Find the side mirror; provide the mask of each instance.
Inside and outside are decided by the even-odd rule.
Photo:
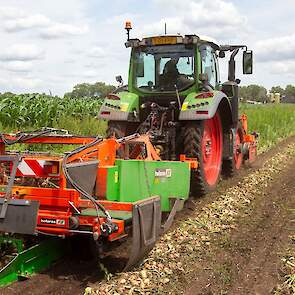
[[[243,74],[252,74],[253,72],[253,51],[244,51],[243,54]]]
[[[121,75],[115,77],[116,81],[120,84],[123,84],[123,80]]]

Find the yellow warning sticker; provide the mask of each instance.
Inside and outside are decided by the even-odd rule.
[[[121,111],[126,112],[128,109],[129,103],[123,103],[125,102],[121,103]]]
[[[182,111],[188,110],[187,109],[187,107],[189,103],[188,102],[184,102],[182,106]]]
[[[115,171],[114,176],[114,182],[117,183],[118,183],[118,171]]]

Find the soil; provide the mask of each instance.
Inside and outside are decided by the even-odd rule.
[[[288,224],[291,218],[286,208],[295,208],[295,160],[273,181],[271,186],[260,188],[265,197],[257,199],[244,213],[240,218],[237,228],[219,239],[212,243],[210,251],[198,260],[198,267],[190,273],[190,285],[184,280],[179,286],[179,293],[175,293],[216,295],[221,294],[252,294],[259,295],[270,294],[278,282],[278,273],[279,253],[287,242],[288,236]],[[53,266],[50,270],[34,276],[28,280],[17,282],[0,290],[0,294],[73,294],[83,294],[86,287],[103,279],[103,274],[92,260],[88,260],[81,256],[78,251],[75,256],[70,256]],[[229,189],[250,173],[258,169],[269,159],[288,145],[295,142],[295,136],[282,142],[267,152],[259,156],[255,164],[243,168],[238,175],[231,179],[222,181],[216,191],[200,199],[192,200],[186,204],[186,208],[177,216],[178,221],[185,219],[195,210],[200,210],[218,197],[219,193]]]
[[[71,255],[60,262],[51,267],[51,269],[42,273],[32,276],[30,279],[14,283],[0,290],[0,294],[10,295],[11,294],[22,294],[35,295],[40,294],[65,295],[70,294],[74,295],[83,294],[85,289],[89,283],[93,283],[100,280],[104,277],[103,273],[98,270],[98,265],[87,259],[79,259],[80,257],[78,252],[76,258]]]
[[[280,255],[288,245],[292,219],[295,219],[290,212],[290,208],[295,208],[295,158],[288,166],[287,170],[283,171],[270,187],[264,189],[264,198],[257,199],[240,220],[235,230],[228,235],[222,237],[216,241],[210,254],[206,256],[206,261],[203,261],[203,272],[195,272],[193,282],[190,287],[185,290],[184,294],[190,295],[194,294],[205,294],[209,295],[218,294],[252,294],[259,295],[274,294],[274,291],[279,282],[279,275]]]

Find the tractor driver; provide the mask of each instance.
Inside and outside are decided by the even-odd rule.
[[[174,85],[176,84],[178,79],[180,76],[180,74],[177,68],[177,64],[179,60],[179,58],[171,58],[165,65],[163,70],[163,74],[161,74],[160,81],[161,86],[165,89],[169,89],[173,88],[174,90]]]

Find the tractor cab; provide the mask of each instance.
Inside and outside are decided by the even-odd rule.
[[[194,35],[169,35],[149,37],[140,40],[136,38],[130,39],[131,22],[127,22],[125,27],[128,37],[125,46],[131,49],[128,83],[125,87],[121,84],[115,93],[108,96],[105,101],[99,113],[99,117],[110,121],[141,122],[146,119],[147,111],[141,108],[142,104],[153,102],[166,107],[172,103],[177,104],[176,117],[182,120],[181,111],[186,111],[192,107],[196,106],[191,99],[192,95],[210,96],[216,96],[213,92],[221,90],[229,97],[236,97],[232,100],[237,100],[238,86],[239,80],[235,79],[235,62],[234,57],[241,48],[248,48],[244,45],[232,46],[220,46],[211,38]],[[226,50],[232,53],[229,63],[228,81],[221,85],[218,58],[224,58]],[[244,73],[252,73],[252,52],[245,51],[243,65]],[[130,131],[135,131],[134,124],[128,124]],[[122,83],[121,76],[117,76],[116,80]],[[191,119],[199,119],[195,117]]]
[[[137,39],[130,39],[125,43],[126,47],[132,47],[131,55],[128,87],[131,92],[136,92],[144,96],[166,96],[177,98],[177,92],[184,95],[192,91],[196,91],[204,86],[204,78],[200,74],[206,74],[208,78],[208,84],[211,90],[218,88],[219,82],[219,72],[217,62],[217,57],[215,51],[219,47],[215,43],[207,40],[203,40],[199,37],[195,35],[187,35],[183,36],[177,35],[166,36],[160,36],[144,38],[141,41]]]
[[[134,48],[131,59],[131,67],[133,67],[131,82],[132,86],[138,90],[147,93],[154,93],[158,92],[163,93],[168,93],[175,92],[177,88],[180,92],[193,86],[195,82],[195,60],[193,47],[182,44],[173,44],[174,39],[176,41],[178,37],[170,37],[172,44],[166,45],[160,45]],[[153,40],[161,40],[161,38],[157,38]],[[168,40],[167,36],[164,40]]]

